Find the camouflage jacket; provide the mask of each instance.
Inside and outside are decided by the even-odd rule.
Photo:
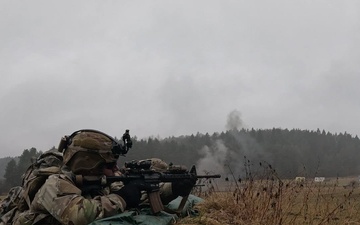
[[[49,224],[56,225],[60,224],[85,225],[90,223],[98,219],[109,217],[121,213],[125,211],[126,205],[125,201],[118,195],[111,192],[123,188],[122,182],[113,183],[111,186],[98,191],[96,196],[88,194],[84,194],[84,191],[77,187],[73,179],[73,174],[66,170],[61,174],[55,174],[50,176],[36,194],[32,202],[29,210],[17,214],[13,220],[13,225],[26,225]],[[171,187],[171,183],[160,183],[160,195],[164,205],[177,197],[172,195]],[[148,200],[145,191],[141,199],[143,205],[148,204]]]
[[[89,196],[83,196],[81,190],[76,186],[71,178],[64,174],[57,174],[55,175],[51,175],[37,193],[31,204],[30,210],[20,213],[14,220],[13,224],[19,225],[22,224],[68,224],[85,225],[97,219],[111,216],[124,211],[126,206],[125,201],[120,196],[111,193],[106,189],[102,190],[103,194],[92,198]]]

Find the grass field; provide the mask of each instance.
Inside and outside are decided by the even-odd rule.
[[[288,225],[323,224],[360,224],[360,188],[355,178],[334,178],[322,183],[316,183],[312,181],[306,181],[302,183],[298,183],[294,181],[268,180],[247,181],[242,183],[232,184],[228,184],[228,190],[217,191],[218,185],[213,185],[206,191],[197,193],[206,200],[197,206],[200,216],[192,218],[186,218],[180,221],[179,224],[208,224],[213,225],[218,224],[277,225],[281,224]],[[224,188],[223,184],[220,185]]]
[[[351,225],[360,224],[360,188],[358,182],[355,177],[351,178],[338,178],[328,179],[322,183],[316,183],[313,181],[306,181],[302,183],[298,183],[292,180],[267,179],[238,182],[223,182],[219,181],[205,182],[203,187],[198,187],[194,190],[194,194],[206,200],[195,207],[199,215],[195,217],[187,217],[177,222],[177,224],[195,224],[218,225],[222,224],[247,225],[304,225],[327,224]]]

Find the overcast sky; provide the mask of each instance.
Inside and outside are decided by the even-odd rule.
[[[360,1],[303,0],[295,1],[284,0],[242,1],[213,0],[197,1],[94,1],[90,0],[76,1],[18,1],[0,0],[0,142],[1,148],[0,157],[21,155],[23,150],[33,147],[43,151],[58,145],[61,136],[83,128],[97,129],[114,136],[120,137],[126,128],[139,138],[158,136],[162,137],[219,132],[226,130],[227,115],[236,109],[240,113],[245,128],[265,129],[278,128],[317,130],[317,128],[334,133],[346,132],[354,136],[360,133]]]

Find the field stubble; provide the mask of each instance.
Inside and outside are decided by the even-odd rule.
[[[206,187],[199,187],[195,190],[194,194],[204,198],[204,202],[196,206],[200,215],[196,217],[183,219],[177,224],[208,224],[212,225],[223,224],[270,225],[281,225],[332,224],[360,224],[360,188],[355,178],[339,178],[327,179],[325,182],[317,183],[313,181],[307,181],[299,183],[291,180],[265,179],[218,183],[215,181],[203,184]]]

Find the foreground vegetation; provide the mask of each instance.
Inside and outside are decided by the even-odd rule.
[[[313,225],[329,224],[350,225],[360,224],[360,188],[358,182],[355,177],[350,178],[337,178],[327,179],[325,182],[317,183],[311,180],[300,183],[293,180],[285,180],[269,179],[228,182],[207,181],[194,189],[193,194],[202,197],[205,201],[199,204],[194,207],[197,216],[192,216],[186,217],[177,222],[177,224],[192,224],[215,225],[231,224],[236,225],[302,225],[306,224]]]
[[[178,224],[207,224],[211,225],[224,224],[251,224],[278,225],[282,224],[286,225],[323,224],[360,224],[360,189],[355,178],[333,178],[321,183],[317,183],[313,181],[307,181],[300,183],[290,180],[284,181],[275,179],[253,180],[228,184],[227,190],[220,190],[219,186],[211,184],[211,187],[206,191],[196,193],[206,200],[195,207],[199,212],[199,216],[182,219]]]

